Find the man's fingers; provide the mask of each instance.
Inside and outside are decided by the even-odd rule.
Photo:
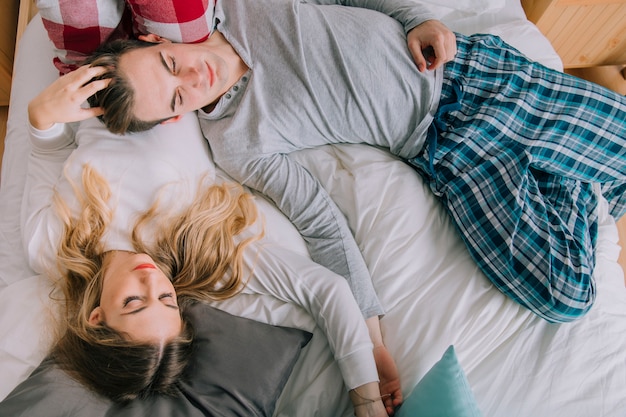
[[[445,33],[441,33],[433,39],[431,43],[433,57],[429,60],[430,62],[429,69],[433,70],[441,66],[452,59],[457,51],[451,49],[455,49],[455,42],[453,42],[451,46],[449,40]]]
[[[420,47],[414,44],[410,49],[415,63],[416,64],[419,71],[422,72],[426,70],[427,66],[427,59],[424,55],[423,51],[420,48]]]
[[[447,62],[453,59],[456,54],[456,35],[438,20],[428,20],[413,28],[407,35],[407,39],[411,53],[420,71],[437,69]]]

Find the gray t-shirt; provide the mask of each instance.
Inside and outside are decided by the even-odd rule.
[[[231,44],[251,70],[222,97],[210,113],[200,112],[202,130],[210,145],[216,163],[234,179],[268,196],[293,223],[304,237],[313,260],[347,278],[365,317],[383,313],[373,289],[367,268],[345,218],[317,180],[288,154],[294,151],[335,143],[365,143],[386,148],[396,155],[407,158],[418,155],[438,104],[441,86],[441,71],[419,73],[407,46],[405,32],[433,16],[410,0],[372,0],[352,1],[356,7],[304,3],[297,0],[230,0],[217,2],[216,14],[217,28]],[[364,8],[378,8],[382,13]]]

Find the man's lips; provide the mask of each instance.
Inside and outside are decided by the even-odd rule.
[[[209,87],[212,87],[214,83],[215,76],[212,70],[212,69],[208,63],[206,63],[207,71],[207,76]]]

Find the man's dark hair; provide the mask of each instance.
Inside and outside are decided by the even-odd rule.
[[[84,65],[99,66],[106,67],[107,71],[95,79],[111,79],[110,85],[87,99],[91,107],[102,107],[104,111],[103,115],[99,117],[109,131],[119,134],[130,132],[138,132],[148,130],[167,119],[148,121],[140,120],[134,116],[135,101],[134,92],[129,82],[121,73],[119,69],[119,61],[121,56],[128,52],[136,49],[154,46],[153,43],[136,40],[116,40],[102,45],[85,61]]]

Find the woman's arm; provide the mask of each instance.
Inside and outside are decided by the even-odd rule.
[[[364,384],[378,379],[372,351],[373,346],[361,312],[346,282],[342,277],[301,255],[275,244],[265,241],[261,241],[251,245],[245,252],[245,263],[252,272],[252,276],[243,292],[270,295],[280,300],[301,306],[315,321],[328,338],[329,345],[340,367],[348,388],[352,389]]]
[[[31,126],[30,133],[32,148],[28,161],[27,174],[21,209],[21,224],[22,238],[29,265],[36,273],[44,273],[51,268],[55,268],[55,257],[62,228],[60,220],[53,207],[53,197],[56,185],[62,173],[65,162],[75,148],[74,136],[69,124],[57,124],[54,128],[43,131],[39,131]]]
[[[349,395],[355,410],[355,417],[369,417],[388,416],[388,414],[383,403],[383,399],[380,395],[379,387],[377,383],[372,382],[350,390]]]
[[[21,229],[26,252],[31,268],[40,273],[55,267],[56,250],[61,231],[61,222],[53,206],[53,194],[60,178],[66,161],[75,148],[73,131],[67,123],[82,120],[100,114],[99,109],[90,109],[81,107],[89,95],[106,85],[108,81],[86,84],[100,73],[100,69],[85,67],[58,79],[43,91],[29,103],[30,138],[32,149],[28,163],[27,176],[21,212]]]
[[[253,275],[243,292],[270,295],[280,300],[301,306],[310,314],[327,337],[329,345],[338,364],[346,385],[351,393],[357,416],[387,416],[380,394],[377,369],[372,349],[373,346],[364,319],[345,279],[307,258],[275,244],[260,242],[248,248],[245,255],[246,263],[253,271]]]

